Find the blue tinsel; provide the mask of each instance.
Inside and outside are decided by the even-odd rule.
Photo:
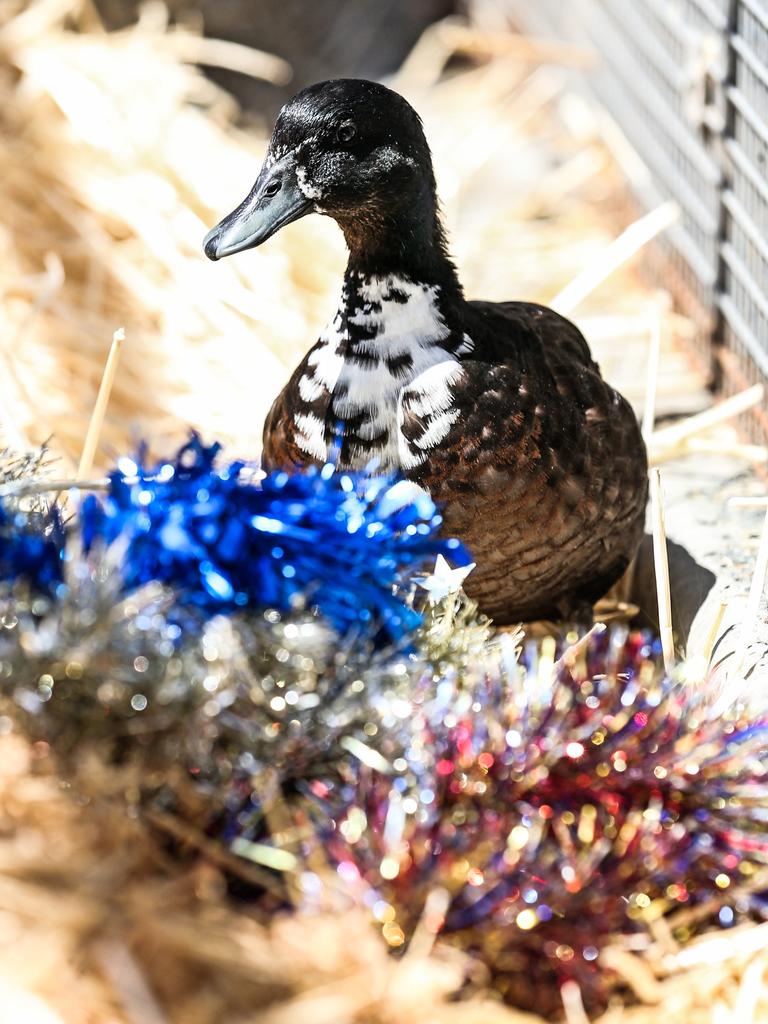
[[[33,589],[49,593],[61,581],[64,541],[64,529],[58,509],[55,505],[45,512],[8,511],[0,503],[0,581],[14,582],[19,579],[29,582]]]
[[[419,624],[420,616],[392,590],[411,571],[425,566],[440,552],[462,565],[469,560],[459,542],[435,537],[441,521],[431,500],[407,481],[337,473],[332,466],[291,475],[278,471],[255,483],[242,481],[242,462],[215,466],[219,445],[206,446],[194,435],[172,461],[149,468],[129,460],[120,460],[105,498],[88,497],[81,508],[80,525],[86,554],[99,542],[108,544],[120,537],[127,546],[124,558],[124,588],[128,592],[152,580],[172,586],[180,609],[197,610],[206,616],[245,608],[286,610],[301,602],[317,607],[340,631],[356,624],[381,629],[394,641]]]

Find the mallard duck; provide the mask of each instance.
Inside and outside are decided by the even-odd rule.
[[[450,257],[440,217],[430,151],[418,115],[403,97],[379,84],[363,80],[334,80],[315,85],[297,94],[279,113],[263,166],[249,195],[205,237],[204,252],[214,260],[260,245],[283,226],[314,211],[335,219],[350,251],[337,312],[275,400],[264,426],[263,465],[268,469],[334,461],[344,468],[397,471],[424,487],[443,510],[445,532],[464,540],[477,564],[464,589],[497,624],[544,618],[580,621],[590,616],[592,606],[625,571],[642,536],[647,493],[647,456],[636,418],[628,402],[603,379],[578,328],[551,309],[531,302],[467,301]]]

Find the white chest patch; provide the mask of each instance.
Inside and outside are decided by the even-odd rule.
[[[394,275],[356,282],[350,311],[346,299],[307,360],[308,372],[298,380],[301,400],[309,404],[328,392],[332,397],[332,418],[348,441],[347,462],[360,469],[375,461],[382,470],[412,468],[427,457],[428,450],[443,441],[459,412],[452,405],[452,388],[464,371],[455,354],[442,345],[451,334],[440,314],[437,301],[439,287],[419,284]],[[317,459],[331,458],[333,446],[327,443],[325,422],[318,416],[310,412],[295,416],[298,446]],[[420,435],[407,439],[402,430],[406,410],[424,422]],[[460,355],[472,349],[472,342],[466,335],[457,351]]]

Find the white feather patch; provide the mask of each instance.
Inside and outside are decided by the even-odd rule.
[[[407,397],[409,410],[418,416],[430,416],[430,421],[424,433],[413,443],[421,452],[414,452],[399,431],[400,442],[399,459],[402,468],[411,468],[424,460],[427,451],[444,440],[459,415],[459,410],[452,408],[452,387],[460,378],[464,371],[461,363],[450,356],[436,363],[415,378],[409,387],[403,392],[398,413],[399,424],[402,425],[402,403]]]
[[[370,333],[370,338],[354,341],[354,351],[376,357],[376,362],[355,359],[344,326],[344,318],[338,313],[307,360],[312,374],[299,379],[300,397],[311,402],[325,388],[335,394],[334,411],[340,419],[365,416],[357,431],[362,441],[372,441],[387,432],[387,442],[350,452],[352,461],[361,467],[375,458],[382,469],[407,468],[424,460],[427,450],[444,439],[459,413],[451,408],[451,387],[464,371],[459,361],[440,344],[451,334],[440,314],[438,303],[439,287],[416,283],[395,275],[364,280],[357,289],[361,307],[349,316],[349,323]],[[295,417],[304,438],[299,444],[318,458],[328,458],[321,422],[312,423],[313,416]],[[409,408],[418,415],[432,418],[415,452],[402,433],[403,418],[402,405],[405,394],[410,397]],[[405,359],[402,366],[391,370],[386,360]],[[471,351],[472,343],[466,334],[460,350]],[[398,298],[389,297],[394,290]]]
[[[461,345],[456,350],[456,355],[459,356],[465,355],[471,353],[474,349],[474,340],[466,333],[464,333]]]
[[[307,170],[304,166],[300,165],[296,169],[296,176],[298,187],[301,192],[307,199],[314,200],[322,198],[322,190],[308,180]]]
[[[313,457],[324,461],[327,457],[327,451],[324,434],[324,425],[320,418],[313,414],[302,414],[295,415],[294,419],[297,429],[296,441],[299,447]]]
[[[304,402],[311,403],[321,396],[325,389],[323,384],[315,378],[304,375],[299,380],[299,392],[301,397]]]

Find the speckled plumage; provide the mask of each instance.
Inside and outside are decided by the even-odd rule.
[[[417,116],[400,96],[370,82],[328,82],[299,94],[278,120],[267,165],[294,160],[280,184],[292,173],[303,200],[337,219],[348,241],[350,257],[337,314],[294,373],[266,418],[263,456],[265,468],[290,467],[333,459],[348,468],[398,469],[426,488],[443,507],[446,532],[464,539],[478,564],[464,587],[499,624],[543,617],[577,618],[619,578],[633,556],[642,534],[647,486],[646,455],[635,415],[626,401],[602,379],[579,329],[550,309],[530,303],[466,301],[447,252],[438,214],[430,157]],[[354,144],[331,135],[334,124],[354,125]]]

